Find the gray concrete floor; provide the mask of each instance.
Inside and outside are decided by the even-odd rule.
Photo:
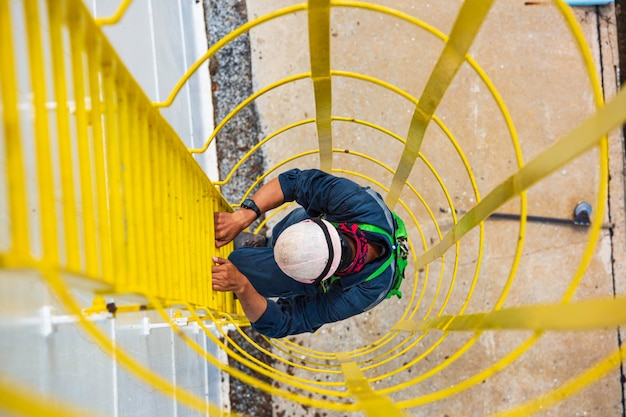
[[[559,12],[547,2],[495,2],[469,53],[492,80],[507,107],[517,130],[523,162],[527,162],[595,111],[592,93],[578,50]],[[483,416],[506,410],[546,393],[598,362],[622,343],[615,328],[603,331],[547,333],[515,363],[477,385],[458,394],[407,410],[409,416]],[[418,98],[444,45],[439,39],[414,26],[386,15],[340,8],[332,13],[332,69],[353,71],[384,79]],[[464,64],[435,113],[453,133],[466,154],[482,197],[520,168],[501,114],[482,81]],[[588,230],[555,224],[529,222],[520,265],[504,307],[559,301],[575,273],[588,242]],[[602,232],[593,257],[573,299],[577,300],[626,293],[623,158],[622,132],[615,130],[609,138],[610,171],[609,198],[605,222],[615,226]],[[251,55],[255,90],[288,76],[309,71],[306,15],[298,12],[251,31]],[[528,190],[528,215],[570,219],[576,203],[582,200],[597,204],[599,180],[597,151],[581,156]],[[333,114],[371,121],[405,136],[414,108],[409,102],[377,87],[341,78],[333,81]],[[518,222],[489,220],[485,224],[485,245],[476,287],[466,312],[491,311],[511,270],[519,232]],[[485,332],[471,349],[450,367],[392,396],[397,401],[424,396],[464,381],[501,359],[529,336],[522,332]],[[293,341],[323,352],[350,351],[372,342],[391,328],[401,316],[410,297],[385,302],[367,314],[320,329],[316,334],[300,336]],[[578,7],[574,12],[590,44],[607,99],[616,93],[618,66],[614,6]],[[545,416],[619,416],[624,414],[620,366],[582,392],[538,413]],[[265,134],[316,114],[309,81],[290,84],[256,101]],[[448,188],[456,209],[469,210],[477,200],[451,146],[431,125],[421,150],[435,167]],[[402,150],[401,146],[381,146],[381,137],[366,128],[334,123],[334,146],[368,153],[395,168]],[[460,1],[442,2],[388,0],[376,2],[414,16],[448,34],[459,9]],[[317,147],[316,131],[310,126],[283,134],[264,149],[266,169],[296,153]],[[472,232],[463,241],[456,282],[445,311],[455,313],[465,300],[468,286],[476,271],[478,233]],[[394,385],[433,369],[460,348],[472,335],[456,333],[407,371],[373,388]],[[434,209],[448,207],[431,175],[418,162],[409,179]],[[438,295],[435,285],[442,266],[433,264],[419,316],[432,304],[441,309],[453,266],[452,255],[444,265],[443,289]],[[335,156],[334,167],[365,172],[388,186],[391,176],[351,157]],[[275,398],[274,415],[320,416],[334,413],[305,407]],[[249,20],[295,2],[287,0],[276,2],[248,2]],[[428,338],[406,355],[408,360],[423,354],[433,341]],[[449,213],[434,213],[444,232],[453,224]],[[519,214],[520,199],[513,199],[498,211]],[[424,220],[424,233],[433,243],[438,240],[435,229]],[[288,166],[317,167],[317,159],[313,157]],[[408,203],[420,221],[426,215],[415,200]],[[407,279],[403,292],[411,294],[413,282]],[[402,365],[396,361],[389,364],[388,371]]]

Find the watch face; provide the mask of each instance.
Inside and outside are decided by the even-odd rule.
[[[250,199],[246,199],[241,205],[242,208],[244,208],[252,210],[256,213],[257,217],[258,218],[261,214],[260,210],[256,205],[254,201]]]

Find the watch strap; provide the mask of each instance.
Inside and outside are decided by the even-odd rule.
[[[252,210],[256,213],[257,220],[261,215],[261,211],[256,204],[252,199],[246,199],[241,205],[240,207]]]

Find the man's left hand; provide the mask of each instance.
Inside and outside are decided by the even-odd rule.
[[[229,260],[218,257],[213,257],[213,262],[217,264],[217,265],[212,266],[212,288],[216,291],[231,291],[235,293],[241,292],[248,280]]]

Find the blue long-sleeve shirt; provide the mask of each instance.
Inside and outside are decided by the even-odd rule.
[[[279,297],[276,301],[268,299],[266,312],[251,326],[261,333],[276,338],[307,332],[313,332],[324,324],[339,321],[371,309],[385,298],[393,283],[392,268],[387,268],[382,274],[366,282],[367,278],[381,266],[391,254],[391,242],[381,234],[365,231],[367,240],[383,247],[382,256],[367,264],[359,273],[342,277],[331,284],[325,293],[320,286],[299,283],[283,273],[275,262],[273,255],[273,243],[285,228],[304,219],[324,215],[329,222],[362,223],[379,226],[393,236],[391,213],[384,203],[380,195],[347,179],[333,176],[318,170],[303,170],[293,169],[280,175],[279,180],[286,202],[295,200],[303,208],[295,210],[274,227],[271,239],[267,248],[244,247],[233,251],[229,258],[248,279],[259,293],[268,298]]]

